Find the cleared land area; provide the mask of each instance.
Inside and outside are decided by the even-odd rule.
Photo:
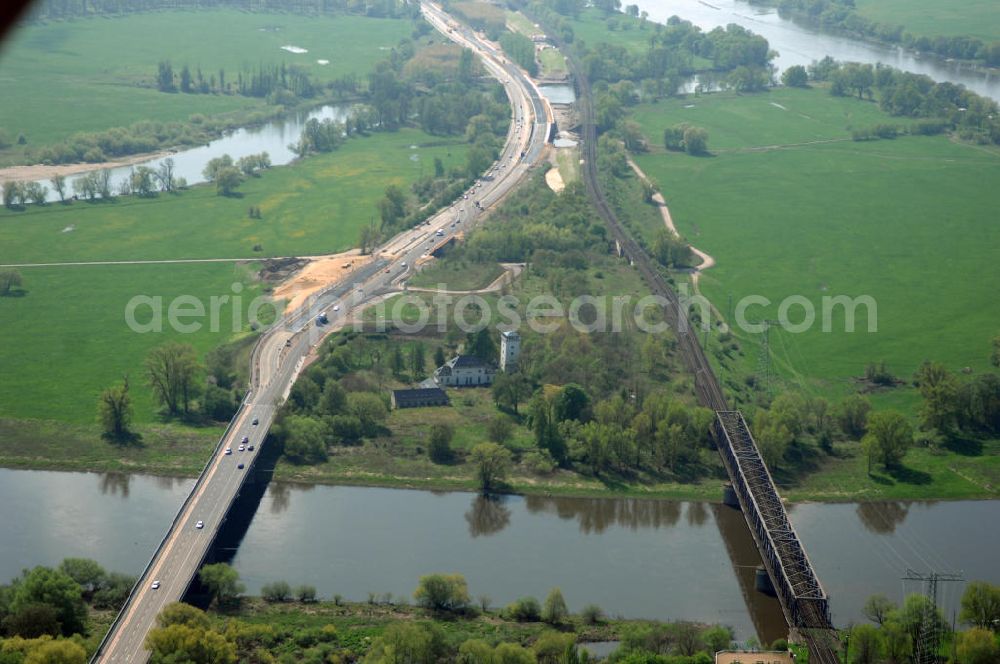
[[[238,197],[217,196],[214,186],[199,186],[176,195],[162,194],[152,199],[119,198],[110,203],[79,202],[69,205],[30,206],[23,212],[0,211],[0,264],[39,262],[254,257],[327,254],[345,250],[357,245],[359,229],[377,215],[376,203],[389,183],[406,188],[422,174],[432,171],[434,158],[440,158],[447,168],[465,164],[466,143],[442,140],[411,128],[348,140],[339,150],[303,159],[289,166],[269,169],[261,177],[248,179],[240,188]],[[262,219],[249,219],[247,211],[251,206],[260,208]],[[259,243],[261,251],[252,250]]]
[[[994,0],[856,0],[857,11],[867,18],[888,24],[902,25],[905,30],[919,36],[953,36],[966,35],[976,37],[988,42],[1000,40],[1000,13]]]
[[[824,90],[780,90],[760,96],[715,95],[679,100],[642,108],[635,114],[654,150],[636,160],[660,184],[682,234],[717,258],[719,265],[702,278],[702,290],[725,312],[730,295],[734,303],[751,294],[771,299],[772,306],[750,308],[749,319],[777,318],[778,303],[791,295],[805,296],[821,314],[823,296],[872,296],[878,304],[878,332],[868,333],[863,307],[854,333],[846,333],[842,312],[832,317],[833,332],[824,333],[819,322],[805,333],[776,332],[771,344],[780,372],[789,383],[836,398],[856,388],[854,381],[868,362],[885,360],[893,373],[907,379],[924,359],[943,360],[953,371],[988,369],[989,341],[1000,328],[1000,313],[982,303],[992,301],[1000,273],[995,257],[1000,249],[1000,231],[993,222],[1000,194],[990,183],[1000,178],[1000,153],[950,141],[945,137],[904,137],[892,141],[852,142],[850,129],[893,120],[865,101],[831,98]],[[699,158],[661,149],[663,128],[685,121],[708,129],[713,156]],[[759,339],[741,333],[744,344],[756,349]],[[890,391],[889,400],[900,400],[905,388]],[[803,309],[796,307],[791,320],[800,322]]]
[[[276,64],[296,65],[318,81],[328,82],[351,73],[362,76],[412,29],[410,21],[349,16],[321,17],[219,10],[155,12],[47,23],[24,27],[6,39],[0,54],[0,82],[6,99],[17,101],[0,105],[0,126],[12,139],[24,133],[29,145],[37,147],[66,139],[74,133],[102,130],[143,121],[186,121],[193,114],[213,115],[265,108],[265,99],[230,95],[163,93],[154,86],[159,61],[170,60],[177,75],[186,63],[193,72],[200,66],[206,79],[224,68],[228,82],[234,84],[240,71]],[[16,145],[0,153],[5,162],[11,162],[22,149]],[[308,50],[297,54],[280,49],[289,44]],[[317,64],[321,58],[330,64]]]

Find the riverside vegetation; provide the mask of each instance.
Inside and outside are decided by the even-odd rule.
[[[529,595],[497,609],[487,596],[474,597],[461,574],[429,574],[420,578],[411,597],[370,593],[367,601],[346,601],[338,595],[322,600],[309,584],[293,588],[281,580],[265,584],[261,597],[246,597],[237,572],[225,563],[202,566],[198,577],[206,592],[207,607],[176,603],[164,607],[146,640],[153,661],[215,664],[242,661],[291,662],[366,662],[372,664],[405,661],[427,664],[440,662],[572,664],[594,660],[586,648],[587,642],[619,642],[608,661],[625,664],[710,664],[714,652],[735,647],[758,647],[755,639],[735,644],[731,630],[723,626],[607,617],[596,603],[571,613],[558,587],[549,590],[543,602]],[[93,560],[70,558],[55,568],[34,567],[0,588],[0,660],[5,664],[83,664],[92,655],[133,585],[134,578],[106,571]],[[991,664],[1000,654],[996,625],[1000,624],[1000,587],[973,580],[965,589],[958,618],[965,629],[953,631],[944,616],[921,595],[909,595],[900,607],[882,595],[871,596],[862,610],[868,622],[845,629],[839,636],[849,645],[850,663],[910,664],[928,615],[936,622],[941,656],[952,664]],[[778,650],[790,648],[802,662],[808,658],[804,649],[781,640],[766,646]]]

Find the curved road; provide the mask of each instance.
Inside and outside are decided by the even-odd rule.
[[[423,15],[437,29],[457,43],[476,52],[490,74],[504,85],[513,108],[511,127],[503,153],[485,178],[463,198],[417,227],[397,235],[376,251],[376,259],[353,274],[353,283],[337,285],[320,292],[262,336],[253,353],[251,386],[243,403],[194,486],[95,655],[92,662],[130,664],[147,661],[149,654],[144,648],[144,639],[164,605],[181,600],[207,553],[215,535],[252,467],[280,403],[284,400],[311,350],[329,333],[342,326],[371,299],[397,289],[396,285],[408,276],[415,262],[443,238],[477,224],[483,213],[474,205],[477,200],[485,211],[500,201],[543,156],[552,114],[533,82],[498,50],[464,26],[460,26],[438,6],[422,0]],[[322,311],[331,319],[329,325],[317,325],[315,316]],[[244,437],[256,449],[242,452],[238,449]]]

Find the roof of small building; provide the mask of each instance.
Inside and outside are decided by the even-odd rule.
[[[490,365],[476,355],[458,355],[453,358],[447,364],[454,368],[460,367],[469,368],[486,367]]]
[[[435,399],[441,399],[448,401],[447,393],[442,389],[437,386],[432,388],[421,388],[393,390],[393,398],[398,403],[402,401],[423,401]]]

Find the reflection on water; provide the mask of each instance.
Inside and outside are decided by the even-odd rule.
[[[612,526],[624,527],[631,530],[646,529],[659,529],[673,526],[680,520],[683,503],[672,501],[665,501],[638,499],[575,498],[528,496],[523,499],[528,511],[533,514],[554,514],[561,519],[576,520],[582,533],[602,534]]]
[[[123,498],[129,498],[129,489],[131,476],[127,474],[114,472],[99,474],[99,487],[102,495],[119,495]]]
[[[287,510],[290,503],[291,493],[291,484],[273,482],[268,487],[271,496],[270,507],[271,513],[277,515],[282,513]],[[294,485],[298,491],[311,491],[314,485],[304,484]]]
[[[505,504],[507,496],[488,496],[478,495],[473,498],[470,509],[464,515],[469,527],[469,533],[472,537],[489,536],[500,532],[510,524],[511,513]]]
[[[904,522],[909,511],[910,504],[901,502],[869,502],[858,504],[856,511],[861,522],[869,532],[881,534],[892,534],[898,526]]]

